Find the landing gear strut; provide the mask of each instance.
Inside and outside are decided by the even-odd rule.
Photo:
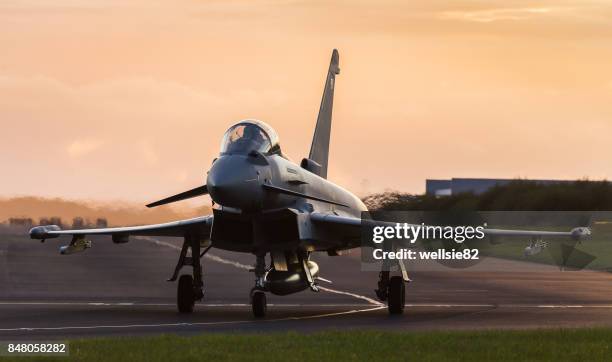
[[[261,254],[256,256],[256,264],[254,269],[255,277],[255,287],[251,291],[250,298],[252,306],[253,315],[258,318],[265,317],[267,310],[267,302],[265,292],[265,279],[266,269],[265,258],[265,254],[261,255]]]
[[[193,268],[193,276],[188,274],[184,274],[180,276],[177,291],[177,306],[180,313],[193,313],[195,301],[203,300],[204,293],[203,289],[202,270],[200,259],[213,246],[209,246],[200,254],[200,241],[196,234],[186,234],[177,265],[172,276],[167,281],[175,281],[182,267],[190,264]],[[191,249],[191,256],[187,256],[188,249]]]
[[[375,291],[376,294],[379,300],[384,301],[386,301],[388,297],[388,293],[389,277],[390,273],[388,270],[384,270],[379,273],[379,276],[378,287]]]

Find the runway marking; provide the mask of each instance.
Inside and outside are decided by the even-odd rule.
[[[548,304],[544,305],[540,304],[446,304],[424,303],[418,303],[416,304],[405,304],[406,307],[422,307],[447,308],[470,307],[497,308],[507,308],[514,309],[529,308],[531,309],[536,308],[540,309],[553,308],[595,308],[612,309],[612,304],[587,304],[583,305],[569,304]]]
[[[540,309],[589,308],[612,309],[612,304],[481,304],[459,303],[410,303],[405,305],[406,307],[417,308],[500,308],[521,309],[519,308]],[[17,302],[0,302],[0,307],[5,306],[101,306],[124,307],[136,306],[153,307],[172,307],[176,305],[175,303],[150,303],[128,302],[23,302]],[[365,307],[368,305],[355,303],[271,303],[267,306],[284,308],[300,307],[326,308],[345,307],[350,308]],[[209,308],[238,307],[252,307],[247,303],[196,303],[197,306]],[[380,306],[385,306],[381,302]]]
[[[28,327],[6,328],[0,328],[0,332],[19,331],[57,330],[72,330],[105,329],[147,328],[176,327],[206,326],[207,325],[219,325],[242,324],[264,322],[278,322],[296,320],[301,320],[322,318],[326,317],[353,314],[373,311],[385,308],[383,305],[371,308],[336,312],[299,317],[289,317],[272,319],[254,320],[223,321],[213,322],[192,322],[170,323],[148,324],[109,325],[70,326],[46,327]]]
[[[331,280],[318,276],[317,276],[316,280],[319,280],[330,284],[334,284],[333,283]]]
[[[28,327],[0,328],[0,332],[31,331],[76,330],[113,329],[146,328],[181,327],[190,327],[241,324],[275,322],[315,319],[329,317],[362,313],[386,309],[385,304],[364,309],[356,309],[345,311],[325,313],[306,316],[256,320],[255,319],[247,320],[204,322],[157,323],[146,324],[102,325],[68,326],[44,327]],[[557,305],[521,304],[443,304],[419,303],[417,304],[406,304],[407,307],[425,307],[429,308],[433,307],[444,308],[452,307],[511,308],[612,308],[611,304],[593,305],[575,305],[571,304],[567,305],[561,304]],[[215,306],[222,307],[233,306],[250,307],[250,304],[204,304],[204,306]],[[274,306],[308,306],[315,307],[320,305],[288,304],[278,304]],[[84,305],[101,305],[105,303],[87,303]],[[44,303],[28,302],[23,304],[46,304]],[[347,307],[353,305],[347,304],[337,305]],[[3,302],[2,305],[16,304]],[[72,304],[70,303],[58,302],[57,304]],[[118,303],[114,305],[124,305],[127,303]],[[175,305],[173,304],[160,304],[163,305]],[[322,306],[335,306],[333,305],[321,305]]]
[[[244,264],[238,262],[225,259],[210,253],[204,254],[204,258],[224,264],[230,265],[240,269],[247,270],[247,271],[253,268],[252,266]],[[157,245],[164,246],[180,251],[181,247],[178,246],[171,243],[162,241],[151,237],[144,236],[139,236],[134,238],[149,242]]]
[[[345,295],[353,297],[359,299],[364,300],[369,303],[373,305],[381,306],[385,306],[385,304],[368,297],[352,293],[328,288],[320,286],[318,286],[319,289],[328,292],[336,294]]]
[[[0,302],[0,306],[55,306],[53,305],[62,306],[136,306],[176,306],[176,303],[147,303],[125,302]],[[268,306],[281,307],[365,307],[365,304],[337,303],[284,303],[280,304],[276,303],[268,303]],[[196,303],[197,306],[208,307],[251,307],[251,304],[245,303]]]

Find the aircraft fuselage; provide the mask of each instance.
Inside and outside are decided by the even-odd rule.
[[[311,251],[347,246],[339,239],[337,245],[330,245],[329,241],[322,241],[312,237],[312,232],[307,215],[315,211],[359,218],[367,208],[359,198],[341,187],[307,170],[278,154],[268,155],[253,152],[249,154],[223,154],[214,161],[207,177],[208,191],[215,204],[214,212],[215,216],[211,236],[211,240],[216,248],[255,253],[276,250],[293,250],[301,248]],[[264,185],[268,185],[308,196],[308,198],[268,190]]]

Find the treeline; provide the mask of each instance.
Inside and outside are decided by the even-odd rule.
[[[20,223],[24,226],[37,224],[60,224],[71,219],[74,226],[81,228],[88,224],[117,226],[122,225],[139,225],[166,222],[210,214],[211,210],[207,205],[200,207],[195,207],[188,205],[169,205],[152,209],[144,207],[144,203],[124,202],[109,202],[105,203],[82,200],[70,200],[58,198],[24,197],[7,198],[0,198],[0,223],[13,219],[13,223]],[[98,220],[102,215],[105,220]],[[87,222],[88,218],[92,222]]]
[[[454,210],[494,211],[612,211],[612,183],[607,181],[577,181],[572,183],[542,184],[533,181],[517,180],[504,185],[498,185],[479,195],[469,193],[447,196],[421,195],[414,195],[395,192],[389,192],[371,195],[363,200],[370,210],[425,211]]]

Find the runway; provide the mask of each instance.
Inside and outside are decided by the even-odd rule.
[[[0,235],[0,340],[52,339],[169,333],[189,334],[207,332],[282,332],[289,331],[310,332],[331,329],[429,330],[612,326],[612,274],[596,272],[560,272],[557,268],[525,262],[489,259],[483,268],[413,271],[410,275],[413,280],[407,287],[406,310],[403,316],[389,316],[385,306],[377,301],[373,291],[376,287],[377,273],[362,271],[358,252],[344,257],[330,257],[320,253],[313,257],[320,265],[322,277],[332,280],[333,284],[321,283],[322,291],[318,293],[307,291],[284,297],[268,295],[268,316],[264,319],[253,319],[248,298],[255,277],[246,270],[253,261],[253,256],[213,250],[204,259],[205,300],[197,305],[194,315],[180,315],[175,306],[176,283],[166,282],[177,262],[179,239],[139,238],[118,246],[105,238],[93,238],[93,248],[76,255],[59,255],[58,249],[66,240],[51,239],[43,244],[18,234]]]

